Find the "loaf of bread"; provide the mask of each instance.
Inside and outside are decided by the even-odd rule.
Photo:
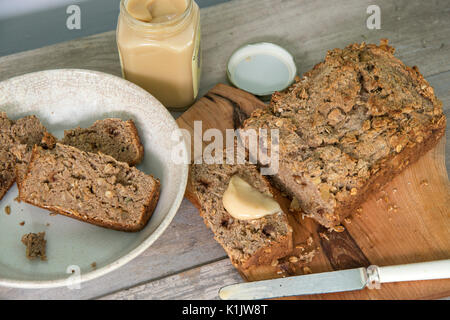
[[[125,231],[138,231],[145,227],[155,208],[159,197],[160,187],[159,180],[107,155],[85,152],[74,147],[56,143],[53,149],[39,146],[34,147],[26,175],[19,185],[19,199],[33,205],[83,221],[108,228]]]
[[[9,189],[14,183],[16,179],[15,169],[16,165],[22,163],[26,165],[29,159],[33,146],[41,141],[46,130],[37,117],[33,116],[27,116],[15,121],[9,120],[5,112],[0,112],[0,201]]]
[[[100,152],[111,156],[119,161],[128,163],[130,165],[136,165],[140,163],[144,155],[144,149],[137,132],[134,122],[131,120],[124,121],[120,119],[110,118],[109,119],[99,120],[94,123],[90,128],[78,128],[65,131],[62,143],[73,146],[83,151],[96,153]]]
[[[14,145],[11,149],[11,152],[15,155],[16,159],[15,172],[15,179],[18,186],[20,186],[21,182],[25,178],[27,171],[29,162],[31,158],[32,151],[32,146],[28,146],[23,144]],[[53,135],[48,132],[44,132],[43,136],[40,142],[35,144],[46,148],[52,148],[56,145],[57,140]]]
[[[266,265],[283,256],[292,249],[292,229],[289,225],[286,214],[282,211],[278,213],[251,220],[241,220],[233,218],[225,208],[223,202],[223,197],[232,176],[238,176],[260,192],[264,194],[273,195],[274,191],[268,181],[259,172],[256,166],[251,164],[238,164],[234,165],[226,164],[199,164],[191,166],[190,179],[190,189],[193,194],[187,194],[189,200],[197,206],[206,225],[213,231],[215,239],[220,243],[229,256],[233,264],[241,271],[253,266]]]
[[[326,227],[333,227],[339,224],[343,218],[357,210],[364,200],[430,149],[434,147],[445,132],[446,120],[442,110],[442,104],[435,96],[432,88],[415,67],[407,67],[393,55],[394,49],[387,44],[387,40],[382,40],[380,45],[352,44],[343,49],[330,50],[325,59],[284,92],[274,94],[269,108],[255,111],[245,122],[244,129],[280,129],[279,150],[279,170],[272,177],[276,186],[296,200],[304,212]],[[266,147],[271,150],[269,142]]]

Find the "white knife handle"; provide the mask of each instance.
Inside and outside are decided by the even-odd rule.
[[[381,283],[397,282],[406,281],[426,280],[450,278],[450,259],[443,260],[419,263],[383,267],[371,266],[367,269],[368,275],[368,287],[376,287]]]

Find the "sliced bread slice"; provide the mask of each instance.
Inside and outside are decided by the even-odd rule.
[[[36,116],[27,116],[16,121],[13,121],[8,118],[5,112],[0,112],[0,201],[14,183],[16,179],[15,168],[17,164],[22,163],[25,167],[30,155],[34,144],[39,143],[47,129],[44,127]]]
[[[252,220],[242,220],[234,218],[225,208],[223,202],[223,197],[233,175],[239,177],[261,193],[274,196],[276,192],[265,177],[261,175],[256,166],[249,164],[200,164],[191,166],[190,183],[192,194],[187,196],[198,207],[206,225],[213,231],[215,238],[222,246],[229,256],[233,264],[241,271],[253,266],[270,265],[273,261],[286,255],[292,248],[292,229],[288,222],[287,216],[283,211]]]
[[[140,163],[144,155],[144,148],[140,141],[136,127],[132,120],[123,121],[122,119],[111,118],[97,121],[90,127],[85,129],[79,127],[75,129],[65,131],[62,143],[73,146],[83,151],[96,153],[100,152],[111,156],[119,161],[128,163],[130,165],[136,165]]]
[[[100,226],[117,230],[134,232],[143,229],[154,211],[159,197],[160,185],[159,180],[107,155],[85,152],[71,146],[58,143],[51,150],[36,145],[33,151],[26,176],[19,186],[19,199],[33,205],[83,221]]]

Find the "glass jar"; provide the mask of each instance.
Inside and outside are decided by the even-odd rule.
[[[137,19],[127,10],[127,4],[129,0],[121,0],[119,17],[116,35],[122,70],[123,77],[148,91],[170,110],[181,110],[190,106],[198,96],[201,68],[200,37],[200,14],[198,6],[193,0],[181,0],[186,2],[186,9],[180,14],[161,22],[161,19],[155,19],[156,22],[148,22]],[[170,1],[168,0],[154,0],[158,1]]]

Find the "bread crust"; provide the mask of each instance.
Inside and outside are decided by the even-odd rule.
[[[0,187],[0,201],[2,199],[17,180],[16,169],[16,165],[19,161],[19,157],[11,150],[22,145],[31,149],[34,143],[39,142],[41,138],[47,131],[40,121],[36,116],[26,116],[17,120],[10,120],[5,112],[0,111],[0,120],[2,120],[1,126],[2,125],[6,124],[6,128],[0,128],[3,134],[5,134],[11,141],[2,146],[6,151],[16,157],[16,159],[9,170],[12,178],[7,181],[3,181],[3,183],[8,182]],[[2,144],[6,143],[2,140]],[[24,126],[25,122],[28,124]]]
[[[30,201],[23,192],[22,183],[18,184],[19,192],[18,200],[23,201],[30,204],[50,211],[56,213],[85,222],[102,227],[119,231],[132,232],[136,232],[143,229],[152,215],[158,202],[160,193],[160,181],[152,176],[155,181],[155,188],[148,196],[142,212],[142,218],[140,222],[133,226],[129,226],[118,223],[111,223],[82,216],[79,212],[65,209],[59,206],[47,206]],[[36,144],[33,148],[31,158],[28,166],[27,173],[22,182],[29,178],[30,173],[39,154],[39,148]]]
[[[133,120],[129,119],[125,123],[133,134],[133,143],[135,147],[138,151],[138,155],[137,158],[129,165],[135,165],[140,164],[144,156],[144,147],[140,140],[137,129]]]

